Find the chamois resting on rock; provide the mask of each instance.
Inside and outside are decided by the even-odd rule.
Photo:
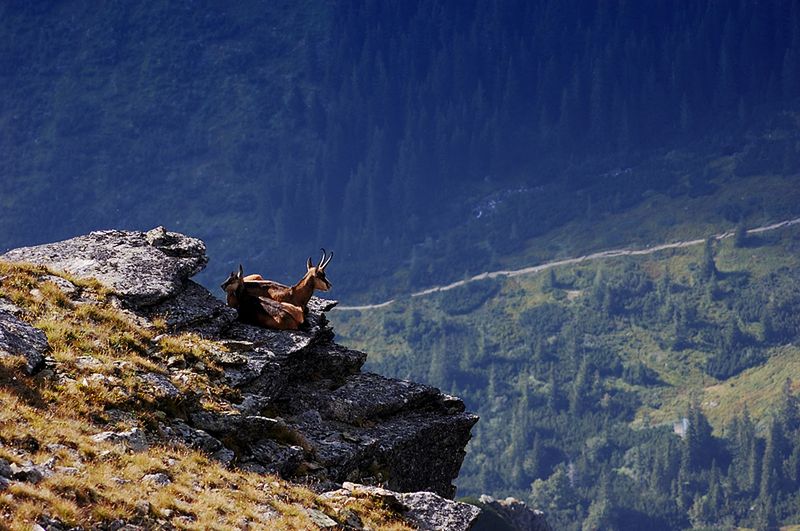
[[[310,257],[306,260],[307,273],[292,287],[268,280],[257,274],[244,276],[241,264],[238,273],[234,271],[222,285],[227,295],[227,302],[229,306],[236,308],[242,321],[268,328],[288,330],[297,329],[304,323],[308,310],[308,303],[315,289],[321,291],[327,291],[333,286],[326,278],[325,269],[333,257],[333,253],[328,254],[322,248],[322,256],[318,265],[314,266]]]
[[[226,293],[226,301],[229,306],[237,310],[240,320],[246,323],[273,329],[286,330],[297,330],[305,321],[304,311],[301,307],[288,303],[274,300],[262,295],[263,287],[246,280],[243,274],[243,269],[240,264],[238,272],[232,272],[228,278],[221,286]]]
[[[330,290],[332,285],[326,278],[325,270],[333,256],[333,252],[328,255],[325,250],[321,248],[322,254],[321,259],[317,266],[313,265],[311,257],[309,257],[306,264],[307,270],[306,274],[293,286],[288,286],[269,280],[264,279],[261,275],[255,274],[244,277],[249,293],[256,293],[260,296],[264,296],[279,302],[292,304],[303,309],[305,315],[308,311],[308,303],[315,290],[324,291]]]

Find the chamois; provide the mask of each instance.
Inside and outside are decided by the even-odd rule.
[[[229,306],[236,309],[240,319],[244,322],[268,328],[284,330],[296,330],[304,323],[305,319],[303,309],[290,303],[277,301],[261,295],[262,287],[245,280],[241,264],[238,272],[232,272],[228,278],[221,286],[226,293],[226,301]]]
[[[308,311],[308,303],[315,290],[324,291],[330,290],[332,285],[326,278],[325,270],[334,255],[332,251],[329,256],[323,248],[321,259],[317,266],[313,265],[311,257],[306,260],[307,273],[295,285],[290,287],[273,281],[263,279],[260,275],[249,275],[243,279],[245,284],[250,291],[282,303],[287,303],[301,307],[305,315]]]

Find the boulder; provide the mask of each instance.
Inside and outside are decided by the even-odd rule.
[[[409,508],[405,516],[409,520],[420,530],[431,531],[447,530],[452,531],[468,531],[481,511],[477,507],[443,498],[431,492],[413,492],[409,493],[400,493],[398,496],[401,502]]]
[[[96,442],[108,442],[122,445],[134,452],[138,451],[142,451],[148,448],[148,444],[143,432],[138,428],[134,428],[128,431],[119,432],[107,431],[91,436],[91,439]]]
[[[487,495],[481,495],[478,505],[482,509],[482,513],[475,523],[475,531],[495,529],[498,519],[509,529],[513,529],[517,531],[552,531],[542,511],[532,509],[523,502],[512,497],[501,500],[497,500]]]
[[[141,314],[150,319],[157,317],[165,319],[168,328],[174,332],[195,332],[202,336],[211,338],[217,336],[237,319],[236,311],[223,303],[203,287],[189,279],[182,291],[156,305],[141,309]]]
[[[46,353],[50,348],[44,332],[31,326],[14,315],[0,309],[0,357],[7,356],[22,356],[26,359],[25,372],[29,375],[35,374],[44,367]],[[10,303],[5,306],[8,307]]]
[[[478,507],[464,503],[456,502],[442,497],[432,492],[420,492],[402,493],[379,487],[369,486],[348,482],[344,482],[341,489],[322,494],[327,498],[370,497],[379,499],[383,505],[390,509],[401,513],[408,522],[421,531],[466,531],[470,529],[481,511]]]
[[[133,307],[150,306],[181,292],[187,279],[202,270],[207,263],[206,246],[201,240],[172,232],[168,232],[161,226],[147,232],[111,230],[99,231],[59,242],[12,250],[1,256],[0,260],[15,262],[28,262],[43,265],[57,271],[62,271],[80,279],[96,278]]]

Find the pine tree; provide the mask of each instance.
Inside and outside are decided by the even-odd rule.
[[[798,397],[792,394],[792,379],[787,377],[782,387],[781,400],[779,405],[777,418],[782,426],[784,436],[789,437],[791,440],[800,427],[800,406],[798,403]]]
[[[756,531],[778,531],[779,529],[777,518],[775,513],[774,502],[772,496],[768,494],[759,498],[755,506],[754,525]]]
[[[584,411],[588,396],[589,385],[588,378],[588,363],[585,356],[582,360],[574,381],[570,395],[569,404],[570,413],[574,415],[579,415]]]
[[[554,412],[558,410],[559,394],[555,374],[555,366],[552,362],[549,369],[548,381],[547,406],[549,410]]]
[[[689,472],[700,469],[707,461],[707,457],[710,453],[709,447],[712,443],[711,427],[696,400],[692,400],[687,410],[686,417],[689,421],[684,440],[684,447],[682,457],[682,465]]]
[[[704,280],[709,280],[718,276],[718,270],[716,266],[714,252],[714,244],[717,238],[711,236],[706,239],[704,249],[704,253],[700,271],[701,278]]]
[[[780,423],[773,419],[768,429],[766,442],[762,459],[759,494],[760,499],[772,496],[776,491],[779,485],[781,467],[782,445],[782,437]]]

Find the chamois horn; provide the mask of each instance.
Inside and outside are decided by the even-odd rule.
[[[321,249],[323,253],[323,256],[319,266],[318,265],[319,269],[324,270],[332,259],[334,253],[332,251],[326,258],[326,252],[323,247]]]

